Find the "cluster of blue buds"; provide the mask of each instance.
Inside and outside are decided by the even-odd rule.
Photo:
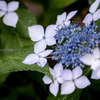
[[[57,33],[55,37],[57,42],[57,44],[54,48],[54,52],[51,54],[53,55],[52,58],[53,60],[57,60],[58,61],[67,67],[68,66],[72,66],[72,68],[76,67],[77,66],[85,67],[84,66],[80,60],[80,58],[86,54],[86,53],[90,53],[92,52],[94,48],[98,47],[100,43],[100,32],[97,32],[97,26],[95,24],[87,25],[82,26],[84,27],[78,26],[78,23],[74,23],[73,21],[73,23],[67,26],[68,25],[63,25],[62,28],[58,28],[57,31]]]

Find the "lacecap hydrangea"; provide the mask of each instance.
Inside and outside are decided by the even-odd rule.
[[[92,73],[91,78],[94,79],[100,79],[100,32],[98,31],[98,27],[95,23],[99,18],[100,20],[100,9],[97,10],[98,6],[99,6],[100,2],[99,0],[97,0],[90,6],[89,10],[90,14],[89,12],[85,17],[83,21],[84,26],[80,26],[76,21],[71,22],[70,20],[77,12],[78,11],[73,11],[71,12],[67,15],[65,11],[63,14],[57,16],[57,20],[55,25],[49,25],[44,32],[44,28],[40,25],[36,25],[29,27],[28,26],[29,34],[29,35],[32,41],[36,42],[34,46],[34,53],[29,54],[22,63],[31,65],[37,63],[38,66],[43,67],[46,65],[47,61],[48,58],[52,58],[53,61],[54,59],[57,63],[53,68],[49,67],[50,74],[52,75],[53,79],[52,81],[49,76],[45,75],[43,78],[44,83],[46,84],[50,84],[49,91],[56,97],[59,90],[59,83],[61,86],[61,95],[70,94],[75,91],[75,88],[83,89],[91,84],[90,81],[84,73],[83,75],[83,71],[82,68],[85,67],[90,70],[92,70]],[[45,50],[47,46],[51,46],[52,50],[50,49]],[[50,57],[46,57],[49,55],[51,55]]]

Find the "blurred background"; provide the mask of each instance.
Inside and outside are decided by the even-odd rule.
[[[27,71],[23,71],[21,72],[17,72],[9,73],[4,75],[0,75],[0,100],[51,100],[51,98],[47,96],[51,95],[49,91],[49,87],[43,83],[42,78],[44,75],[38,72]],[[55,24],[56,23],[57,15],[59,15],[63,13],[63,12],[67,12],[68,13],[74,10],[78,10],[78,12],[74,18],[71,20],[75,21],[79,21],[79,25],[82,25],[82,21],[85,16],[88,12],[89,7],[93,2],[95,0],[16,0],[20,2],[20,5],[19,9],[25,9],[32,13],[33,15],[29,18],[33,19],[34,23],[34,24],[38,24],[43,25],[44,28],[51,24]],[[16,37],[13,37],[13,34],[16,34],[14,30],[14,29],[9,28],[4,25],[3,24],[1,18],[0,20],[0,49],[14,49],[22,47],[22,44],[21,46],[19,45],[17,40]],[[90,80],[92,81],[92,85],[82,91],[82,95],[80,96],[80,100],[97,100],[98,96],[99,98],[100,90],[100,81],[98,81]],[[25,41],[25,46],[31,44],[27,36],[28,36],[28,33],[24,34],[24,30],[21,30],[17,32],[19,33],[22,32],[22,36],[20,33],[19,36],[26,38],[27,42],[27,44]],[[9,54],[14,51],[9,50],[11,51],[0,51],[0,58],[2,58],[5,56],[9,55]],[[26,17],[27,15],[28,14],[24,12],[20,12],[20,16],[22,13],[22,18]],[[7,31],[4,30],[9,30],[11,29],[12,34],[8,35]],[[7,2],[11,2],[13,0],[4,0]],[[58,99],[53,99],[56,100],[60,100]],[[66,99],[69,100],[71,99]],[[26,21],[25,23],[27,23]],[[22,40],[24,41],[24,39]]]

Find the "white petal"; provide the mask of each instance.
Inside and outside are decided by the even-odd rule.
[[[6,13],[4,11],[0,11],[0,17],[4,16]]]
[[[57,81],[53,81],[55,82],[53,84],[52,82],[49,88],[50,92],[55,96],[56,96],[59,90],[59,85]]]
[[[49,72],[50,70],[51,75],[55,77],[55,75],[56,75],[54,70],[53,69],[49,67]]]
[[[4,24],[8,25],[9,26],[16,27],[16,25],[18,21],[18,16],[15,12],[11,12],[11,13],[6,14],[3,19]]]
[[[100,79],[100,65],[96,72],[98,78]]]
[[[34,53],[37,54],[45,50],[46,48],[46,44],[44,40],[42,40],[40,41],[36,43],[35,42],[34,49]]]
[[[43,78],[44,83],[46,84],[50,84],[52,81],[46,74]]]
[[[64,81],[62,77],[57,77],[57,80],[61,85]]]
[[[46,29],[45,35],[46,39],[47,37],[51,37],[55,36],[57,32],[56,31],[57,27],[56,29],[57,25],[49,25]]]
[[[29,33],[29,35],[32,41],[38,41],[42,39],[44,35],[44,30],[42,26],[40,25],[33,25],[35,26],[28,27]]]
[[[37,62],[38,58],[38,56],[34,54],[29,54],[24,60],[22,63],[27,64],[29,65],[34,64]]]
[[[4,11],[7,11],[7,3],[4,1],[0,1],[0,9]]]
[[[56,44],[56,39],[53,37],[49,38],[47,38],[45,39],[46,43],[48,46],[52,46],[52,45]]]
[[[92,62],[91,68],[92,70],[96,70],[100,65],[100,60],[94,60],[96,61]]]
[[[91,54],[85,54],[84,56],[79,59],[85,64],[88,65],[92,65],[92,64],[94,60],[94,56]]]
[[[91,14],[87,14],[84,19],[83,21],[84,25],[85,23],[86,25],[91,23],[92,21],[92,15]]]
[[[56,24],[59,25],[63,23],[64,20],[65,22],[66,16],[66,12],[65,12],[62,14],[57,16],[57,19]]]
[[[43,67],[46,65],[47,61],[47,59],[45,58],[39,58],[37,62],[38,66]]]
[[[8,4],[8,12],[11,12],[17,10],[19,6],[19,2],[13,1],[9,3]]]
[[[56,74],[56,77],[60,76],[61,74],[62,69],[63,71],[63,67],[61,63],[58,64],[57,63],[54,67],[54,70]]]
[[[42,57],[46,57],[51,54],[51,52],[54,50],[46,50],[41,53],[38,54]]]
[[[97,59],[99,59],[100,57],[100,52],[99,48],[95,48],[93,51],[93,56]]]
[[[67,19],[64,23],[67,27],[71,22],[72,21],[67,21]]]
[[[72,71],[68,69],[66,69],[62,71],[62,78],[65,80],[72,80],[73,79],[72,75]]]
[[[100,79],[100,76],[97,75],[98,68],[97,70],[93,70],[92,73],[91,78],[94,79]]]
[[[82,74],[82,69],[79,67],[77,67],[72,70],[73,78],[75,79],[81,76]]]
[[[71,19],[77,12],[78,11],[73,11],[69,13],[66,19],[67,21]]]
[[[93,20],[95,21],[99,19],[100,19],[100,9],[96,11],[93,15]]]
[[[92,13],[94,13],[98,7],[99,5],[99,0],[97,0],[90,6],[89,11]]]
[[[75,86],[73,82],[71,81],[68,81],[64,82],[61,86],[61,93],[62,95],[67,94],[72,94],[70,93],[74,92],[75,88]]]
[[[86,76],[84,76],[80,77],[80,78],[75,80],[75,84],[77,88],[82,89],[88,86],[89,84],[90,86],[90,82]]]

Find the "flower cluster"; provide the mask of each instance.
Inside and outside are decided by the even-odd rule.
[[[81,27],[77,25],[79,24],[73,24],[73,23],[67,26],[65,24],[60,30],[58,27],[57,32],[57,33],[55,37],[55,38],[57,42],[57,44],[54,48],[54,52],[51,54],[53,55],[52,58],[54,60],[56,60],[65,65],[68,67],[68,66],[72,66],[72,68],[76,67],[77,66],[84,67],[84,63],[83,65],[81,61],[80,62],[80,57],[84,56],[87,53],[91,53],[94,48],[98,47],[98,45],[100,42],[100,32],[97,32],[97,26],[95,24],[91,25],[83,26],[81,29]]]
[[[71,12],[67,15],[65,11],[63,14],[57,16],[57,20],[55,25],[50,25],[46,28],[45,33],[43,27],[40,25],[36,25],[28,27],[29,33],[29,35],[32,41],[37,42],[34,46],[34,53],[28,55],[23,62],[25,64],[29,64],[29,65],[37,63],[40,67],[44,67],[46,65],[47,61],[47,56],[51,54],[52,61],[53,60],[54,60],[58,62],[54,67],[53,70],[50,66],[49,69],[49,70],[52,76],[53,76],[53,80],[51,80],[46,74],[43,78],[44,83],[46,84],[50,84],[49,91],[55,96],[56,96],[59,90],[59,83],[61,86],[61,95],[68,94],[69,94],[75,91],[75,87],[82,89],[90,85],[91,84],[88,78],[84,75],[82,75],[83,71],[82,72],[82,67],[87,67],[84,65],[91,66],[92,73],[91,78],[94,79],[100,79],[100,48],[99,50],[100,44],[100,32],[97,31],[97,27],[95,23],[99,18],[100,20],[100,8],[98,11],[97,8],[99,5],[100,1],[98,0],[96,0],[91,6],[89,9],[90,13],[87,14],[83,21],[84,25],[82,27],[77,24],[79,23],[75,22],[72,22],[72,24],[70,20],[77,12],[78,11],[73,11]],[[45,50],[47,46],[51,46],[54,45],[52,48],[54,49],[52,50]]]

